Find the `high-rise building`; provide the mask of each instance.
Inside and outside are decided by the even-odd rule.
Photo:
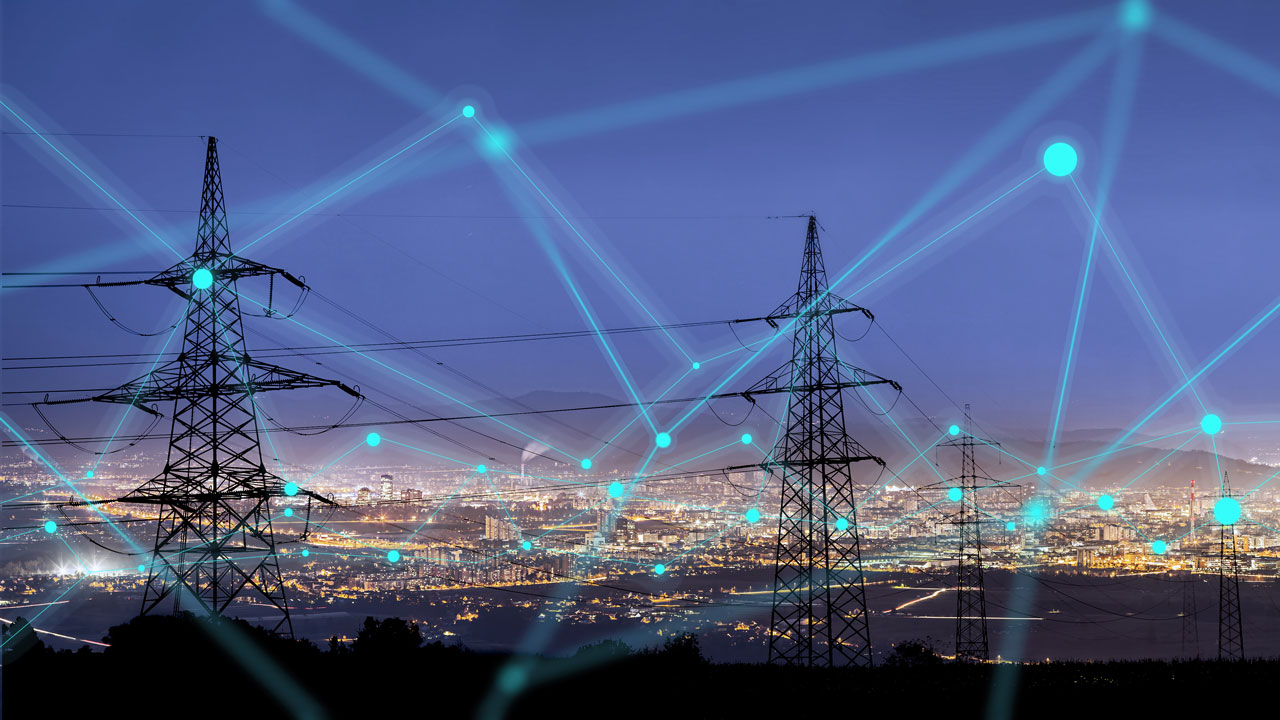
[[[518,533],[511,523],[505,520],[485,515],[485,539],[503,542],[511,542],[518,539]]]
[[[368,487],[362,487],[358,490],[356,500],[357,504],[369,504],[372,499],[372,490]]]
[[[380,477],[380,485],[379,500],[384,502],[394,500],[392,489],[393,477],[391,474],[382,474]]]

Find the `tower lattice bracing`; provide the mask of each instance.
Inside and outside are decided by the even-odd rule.
[[[986,605],[983,576],[981,534],[981,519],[977,502],[977,492],[981,483],[992,480],[979,474],[975,456],[975,444],[967,403],[965,409],[965,431],[960,438],[944,444],[959,447],[962,455],[961,475],[958,479],[961,492],[959,507],[955,521],[959,537],[957,557],[957,603],[955,636],[956,658],[960,660],[989,660],[989,652]]]
[[[237,281],[246,277],[279,275],[305,291],[305,283],[289,273],[241,258],[232,253],[215,138],[209,137],[196,245],[192,256],[139,283],[169,288],[188,302],[182,347],[176,359],[160,365],[150,374],[88,400],[127,404],[156,415],[151,403],[172,402],[171,429],[166,464],[159,474],[116,502],[153,506],[158,521],[140,613],[149,614],[168,601],[177,609],[192,600],[207,613],[222,615],[234,601],[251,602],[274,610],[274,623],[266,623],[276,633],[292,636],[292,626],[272,528],[271,498],[285,496],[285,480],[266,469],[259,441],[259,420],[254,396],[262,391],[333,386],[358,397],[357,391],[336,381],[321,379],[252,359],[246,350]]]
[[[1235,523],[1220,525],[1219,602],[1219,660],[1241,660],[1244,656],[1242,622],[1239,593],[1239,572],[1237,540]],[[1230,499],[1231,493],[1228,475],[1224,471],[1222,485],[1222,497]]]
[[[793,351],[790,361],[747,391],[746,395],[785,391],[788,400],[784,431],[764,467],[781,481],[781,495],[768,661],[782,664],[812,666],[871,665],[871,645],[855,503],[855,488],[852,466],[863,461],[885,464],[846,434],[842,392],[844,388],[895,383],[839,361],[835,346],[834,315],[858,311],[870,319],[871,313],[829,292],[815,218],[810,216],[798,291],[769,316],[771,322],[793,320]]]

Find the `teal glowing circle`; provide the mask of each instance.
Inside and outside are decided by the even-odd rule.
[[[745,517],[748,522],[752,523],[759,522],[761,515],[758,509],[752,508],[745,513]]]
[[[612,481],[608,487],[608,492],[611,497],[618,498],[623,494],[624,489],[623,484],[617,481]]]
[[[1114,497],[1108,494],[1104,494],[1098,497],[1097,503],[1098,507],[1104,511],[1111,510],[1114,506]]]
[[[663,575],[666,571],[667,567],[663,564],[659,563],[654,566],[654,570],[655,574],[659,575]]]
[[[91,479],[94,477],[94,470],[90,470],[86,472],[86,478]]]
[[[308,549],[303,549],[300,554],[304,557],[308,557],[310,553]]]
[[[1043,476],[1047,474],[1047,468],[1043,466],[1039,466],[1036,470],[1037,475]]]
[[[1152,551],[1158,555],[1164,555],[1167,551],[1167,543],[1162,540],[1157,540],[1152,543]]]
[[[294,513],[294,512],[293,508],[285,508],[283,513],[285,517],[292,517]]]
[[[283,489],[285,494],[289,496],[293,496],[297,495],[299,491],[299,487],[297,483],[290,481],[285,484]]]
[[[527,540],[522,542],[522,549],[527,550],[525,551],[531,550],[532,546],[532,542]]]
[[[842,517],[836,521],[836,529],[839,531],[843,531],[848,530],[849,522],[846,518]]]
[[[589,458],[583,458],[580,463],[581,468],[585,470],[592,468],[592,460]]]
[[[1212,435],[1217,434],[1221,429],[1223,424],[1219,416],[1212,414],[1208,414],[1202,418],[1200,425],[1204,433]]]
[[[203,290],[210,288],[213,283],[213,274],[208,268],[200,268],[195,270],[192,276],[192,284],[196,289]]]
[[[962,497],[962,490],[958,487],[951,487],[948,492],[948,497],[950,501],[956,502],[960,501]]]
[[[57,531],[57,526],[55,522],[51,520],[44,522],[43,528],[47,533],[52,534]]]
[[[662,448],[666,448],[670,446],[672,441],[670,434],[666,432],[661,432],[656,435],[655,440],[657,447]]]
[[[146,566],[140,563],[137,567],[138,572],[142,573],[146,571]]]
[[[1242,512],[1240,503],[1236,499],[1229,497],[1225,497],[1218,500],[1214,506],[1214,517],[1221,525],[1233,525],[1240,519]]]
[[[1058,142],[1049,146],[1044,153],[1043,160],[1045,168],[1050,174],[1060,177],[1071,174],[1077,168],[1078,158],[1076,150],[1070,145],[1064,142]]]
[[[740,439],[743,445],[750,445],[753,439],[750,434],[743,434]]]
[[[696,361],[692,363],[692,369],[695,370],[699,370],[701,366],[700,362]]]
[[[370,446],[376,446],[380,444],[381,438],[379,434],[375,432],[370,432],[366,437],[366,443]]]
[[[390,562],[394,563],[400,561],[400,553],[396,550],[392,550],[387,553],[387,558]]]
[[[475,109],[472,105],[466,105],[462,110],[463,117],[470,118],[475,115]]]
[[[958,426],[953,424],[949,426],[948,432],[950,435],[955,436],[959,434],[960,430]]]
[[[1016,522],[1010,521],[1006,523],[1006,531],[1016,531]]]
[[[476,466],[477,473],[483,473],[487,472],[487,465],[481,464]]]

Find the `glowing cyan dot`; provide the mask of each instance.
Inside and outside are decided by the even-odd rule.
[[[592,468],[592,460],[589,458],[583,458],[580,463],[581,468],[585,470]]]
[[[137,567],[138,572],[142,573],[146,571],[146,566],[140,563]]]
[[[1152,543],[1152,551],[1158,555],[1164,555],[1167,551],[1167,543],[1162,540],[1157,540]]]
[[[285,508],[283,513],[285,517],[292,517],[294,513],[294,512],[293,508]]]
[[[192,284],[196,289],[203,290],[210,288],[213,283],[213,274],[208,268],[199,268],[192,274]]]
[[[611,497],[618,498],[623,494],[624,488],[621,482],[616,481],[609,483],[608,492]]]
[[[761,516],[759,510],[755,508],[751,508],[745,513],[745,517],[748,522],[753,523],[758,522]]]
[[[483,473],[487,472],[487,465],[481,464],[476,466],[477,473]]]
[[[1218,433],[1222,427],[1222,422],[1219,416],[1212,414],[1208,414],[1202,418],[1200,425],[1202,429],[1206,434],[1213,435]]]
[[[1225,497],[1218,500],[1214,506],[1214,515],[1216,520],[1223,525],[1234,525],[1240,518],[1242,513],[1240,504],[1236,499],[1229,497]],[[48,523],[45,528],[48,529]]]
[[[750,445],[753,439],[750,434],[744,434],[740,437],[742,444],[746,445]]]
[[[304,557],[308,557],[310,553],[308,549],[303,549],[300,554]]]
[[[462,110],[463,117],[470,118],[475,115],[475,109],[472,105],[466,105]]]
[[[659,575],[663,575],[666,571],[667,567],[663,564],[659,563],[654,566],[654,570],[655,574]]]
[[[366,443],[370,446],[376,446],[380,444],[381,438],[379,434],[375,432],[370,432],[366,437]]]
[[[1043,160],[1045,168],[1050,174],[1060,177],[1071,174],[1077,166],[1078,158],[1076,150],[1070,145],[1064,142],[1058,142],[1049,146],[1044,153]]]
[[[1098,507],[1104,511],[1113,509],[1114,503],[1114,498],[1108,494],[1104,494],[1098,497],[1097,503]]]
[[[960,430],[959,426],[953,424],[949,426],[948,432],[950,435],[955,436],[959,434]]]
[[[299,491],[299,487],[297,483],[290,481],[285,484],[283,489],[285,494],[289,496],[293,496],[297,495]]]
[[[836,527],[838,531],[843,531],[848,530],[849,522],[846,518],[842,517],[836,521]]]
[[[1043,476],[1047,474],[1047,468],[1043,466],[1039,466],[1036,470],[1037,475]]]
[[[532,549],[532,545],[531,541],[526,540],[522,542],[522,549],[527,551]]]
[[[43,528],[47,533],[52,534],[57,531],[57,526],[55,522],[51,520],[44,522]]]
[[[1141,31],[1149,27],[1152,19],[1152,9],[1146,0],[1125,0],[1120,4],[1119,15],[1119,23],[1122,28],[1129,31]]]
[[[692,363],[692,369],[695,370],[699,370],[701,366],[700,362],[696,361]]]
[[[1025,509],[1025,521],[1033,525],[1042,523],[1048,518],[1048,506],[1042,501],[1037,500],[1028,503]]]
[[[1016,523],[1012,521],[1006,522],[1006,530],[1011,532],[1016,530]]]
[[[672,440],[670,434],[666,432],[661,432],[656,435],[655,440],[657,447],[662,448],[670,447]]]
[[[948,492],[948,497],[951,501],[956,502],[960,501],[962,497],[962,490],[958,487],[951,487]]]
[[[400,561],[400,553],[396,550],[392,550],[387,553],[387,558],[390,562],[394,563]]]
[[[94,476],[94,472],[93,470],[89,470],[88,472],[87,470],[85,477],[91,480]]]

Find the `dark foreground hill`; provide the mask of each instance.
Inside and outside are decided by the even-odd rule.
[[[11,718],[113,717],[368,718],[423,717],[453,718],[630,717],[662,718],[863,717],[1024,718],[1154,716],[1177,712],[1243,709],[1269,692],[1280,677],[1280,660],[1260,660],[1235,663],[1208,661],[968,665],[945,662],[922,643],[901,643],[881,668],[822,671],[764,665],[714,664],[704,661],[693,636],[676,636],[660,649],[636,651],[611,641],[583,648],[575,656],[554,658],[473,652],[459,646],[423,644],[416,625],[397,619],[367,619],[351,644],[332,640],[325,649],[307,641],[282,640],[239,621],[208,621],[180,615],[138,618],[110,630],[105,651],[55,651],[46,647],[22,620],[6,633],[3,670],[4,716]]]

